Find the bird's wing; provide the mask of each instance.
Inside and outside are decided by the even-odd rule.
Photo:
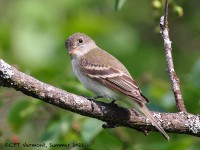
[[[100,56],[98,55],[96,56],[94,55],[91,56],[96,58],[95,61],[90,60],[83,58],[79,61],[80,65],[79,66],[82,72],[87,76],[94,79],[95,80],[103,85],[112,89],[118,92],[128,96],[135,100],[140,104],[143,104],[148,102],[148,100],[142,95],[140,90],[138,86],[134,80],[132,78],[124,66],[117,60],[118,67],[113,67],[114,65],[112,64],[108,65],[104,63],[101,61],[96,61],[101,59],[97,58]],[[110,63],[113,62],[113,64],[115,60],[111,60]],[[123,67],[125,68],[119,68],[119,66]]]

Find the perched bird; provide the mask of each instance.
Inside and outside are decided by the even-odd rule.
[[[139,111],[143,113],[151,122],[163,135],[169,141],[169,137],[145,105],[149,100],[143,96],[137,84],[133,79],[128,71],[122,63],[113,56],[100,48],[96,45],[95,41],[85,34],[81,33],[75,33],[66,40],[65,45],[72,59],[72,66],[75,74],[80,81],[85,87],[93,92],[100,97],[105,97],[114,100],[118,99],[120,95],[124,95],[131,99],[134,104]]]

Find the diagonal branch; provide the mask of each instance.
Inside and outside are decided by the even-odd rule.
[[[179,112],[186,112],[186,110],[182,96],[181,92],[179,79],[177,75],[176,74],[174,67],[172,55],[172,48],[171,43],[172,43],[169,37],[168,20],[167,22],[168,16],[168,0],[166,0],[165,3],[165,5],[164,16],[161,17],[160,22],[160,26],[161,32],[164,42],[164,46],[166,53],[166,59],[168,67],[168,70],[172,84],[172,87],[176,102],[176,105]]]
[[[132,128],[138,130],[144,129],[148,131],[152,130],[157,131],[155,127],[151,125],[148,119],[144,117],[136,115],[134,110],[128,109],[115,105],[96,101],[92,101],[85,98],[68,92],[57,88],[50,85],[42,82],[38,80],[19,71],[5,62],[0,58],[0,86],[6,87],[13,88],[25,94],[41,100],[45,102],[61,108],[70,111],[77,113],[81,115],[90,117],[98,119],[108,123],[109,125],[113,125],[113,127],[118,126],[122,126]],[[168,113],[152,112],[157,119],[161,124],[165,131],[173,133],[186,134],[195,136],[200,137],[200,116],[186,113],[182,112],[176,113]],[[103,126],[106,127],[106,125]]]

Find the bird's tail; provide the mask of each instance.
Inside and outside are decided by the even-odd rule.
[[[141,104],[139,110],[140,108],[140,110],[151,122],[162,134],[168,141],[170,139],[166,132],[164,130],[161,126],[157,121],[150,111],[149,110],[145,105],[144,103],[141,107]]]

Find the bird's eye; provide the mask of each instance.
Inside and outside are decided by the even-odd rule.
[[[78,39],[79,43],[83,43],[83,39],[81,38]]]

